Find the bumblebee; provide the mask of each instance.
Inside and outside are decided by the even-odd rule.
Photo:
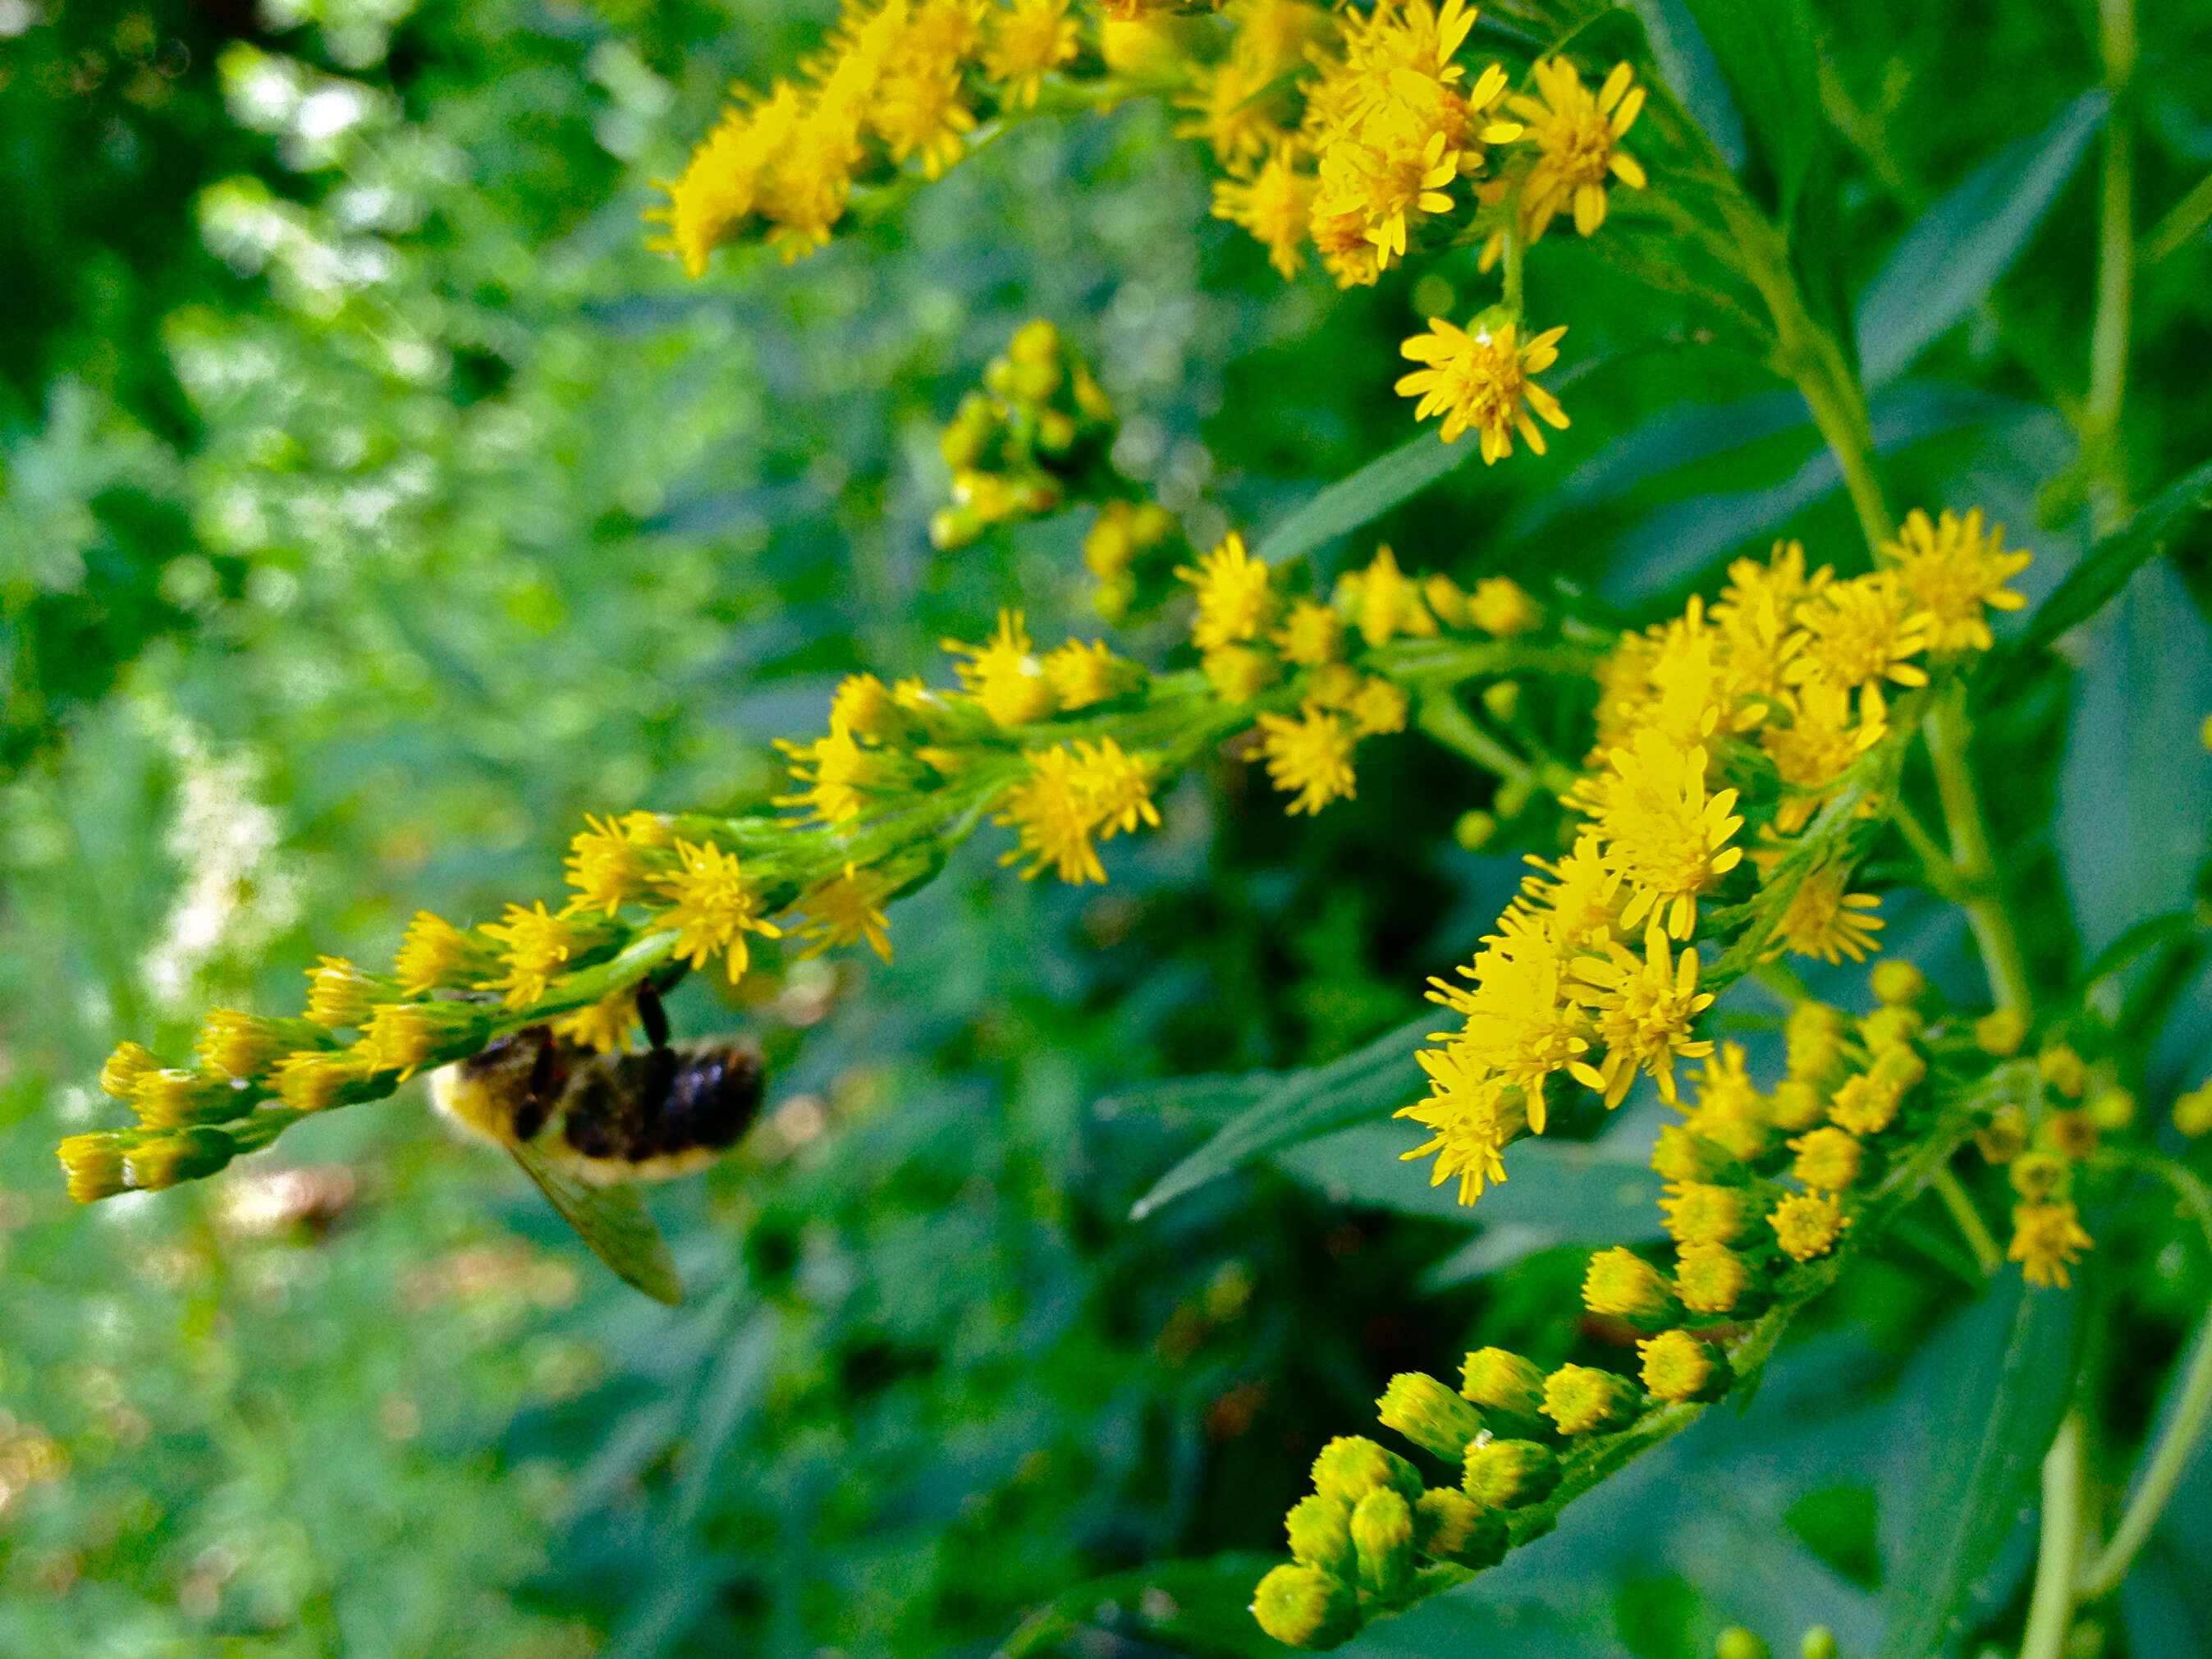
[[[558,1038],[546,1026],[532,1027],[432,1075],[432,1099],[441,1114],[466,1131],[504,1147],[592,1251],[619,1277],[654,1298],[673,1305],[684,1294],[669,1252],[634,1187],[640,1182],[669,1179],[702,1170],[741,1137],[758,1114],[766,1083],[760,1056],[750,1045],[726,1041],[672,1044],[659,997],[648,982],[640,988],[637,1007],[650,1045],[644,1054],[600,1054]]]

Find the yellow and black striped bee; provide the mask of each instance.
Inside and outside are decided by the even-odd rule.
[[[684,1293],[670,1254],[634,1186],[704,1169],[743,1135],[759,1111],[766,1081],[759,1054],[748,1044],[724,1040],[670,1044],[667,1019],[652,985],[641,986],[637,1004],[650,1047],[642,1054],[600,1054],[556,1036],[546,1026],[532,1027],[432,1075],[432,1097],[440,1112],[465,1129],[505,1147],[591,1249],[620,1278],[656,1299],[674,1305]]]

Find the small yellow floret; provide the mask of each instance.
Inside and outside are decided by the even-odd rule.
[[[1717,1357],[1712,1347],[1683,1330],[1669,1330],[1638,1344],[1642,1378],[1647,1391],[1658,1399],[1671,1401],[1691,1401],[1706,1390],[1713,1377]]]
[[[1537,419],[1562,430],[1570,422],[1555,397],[1528,377],[1550,368],[1558,360],[1556,343],[1566,330],[1562,325],[1520,343],[1513,323],[1478,326],[1470,333],[1440,318],[1430,319],[1430,332],[1405,340],[1401,355],[1425,367],[1400,378],[1395,388],[1401,395],[1420,398],[1414,415],[1417,421],[1443,413],[1442,440],[1449,444],[1468,429],[1477,430],[1486,465],[1511,454],[1516,433],[1540,456],[1547,451]]]
[[[1273,573],[1268,566],[1250,556],[1241,534],[1232,532],[1211,552],[1202,556],[1197,567],[1178,567],[1176,574],[1195,589],[1198,606],[1191,638],[1202,653],[1260,638],[1273,619],[1277,600],[1270,585]]]
[[[2094,1243],[2080,1224],[2076,1206],[2070,1201],[2021,1204],[2014,1209],[2014,1233],[2008,1249],[2008,1259],[2021,1263],[2027,1280],[2039,1286],[2064,1288],[2071,1285],[2068,1268]]]
[[[1620,1425],[1634,1413],[1636,1390],[1627,1379],[1608,1371],[1569,1364],[1552,1373],[1545,1382],[1543,1411],[1565,1436],[1585,1434]]]
[[[714,845],[695,843],[678,838],[674,843],[678,868],[659,878],[659,886],[667,903],[658,925],[678,931],[672,955],[701,969],[715,955],[723,955],[727,979],[734,985],[750,965],[747,933],[777,938],[781,931],[762,915],[761,897],[743,876],[737,855]]]
[[[1698,1313],[1720,1315],[1732,1312],[1750,1285],[1750,1272],[1743,1258],[1726,1245],[1718,1243],[1685,1243],[1678,1249],[1675,1282],[1677,1295],[1686,1308]]]
[[[1832,1194],[1800,1194],[1785,1196],[1768,1216],[1780,1249],[1802,1263],[1829,1252],[1850,1222]]]
[[[2002,526],[1991,526],[1984,537],[1981,510],[1975,508],[1961,520],[1947,509],[1934,523],[1918,508],[1909,514],[1896,540],[1885,544],[1881,551],[1894,562],[1899,578],[1912,605],[1929,619],[1931,650],[1990,649],[1995,642],[1984,616],[1987,609],[2016,611],[2027,603],[2023,595],[2002,586],[2005,581],[2030,565],[2032,554],[2006,551],[2002,546]]]
[[[1340,716],[1308,702],[1297,719],[1271,714],[1261,714],[1257,725],[1263,734],[1262,750],[1271,781],[1279,791],[1296,795],[1288,810],[1292,813],[1316,813],[1333,801],[1354,796],[1356,778],[1352,761],[1356,740],[1351,724]]]
[[[1024,629],[1022,612],[1001,611],[997,632],[982,646],[969,645],[953,639],[943,641],[944,650],[966,659],[955,668],[963,685],[998,726],[1013,727],[1039,720],[1054,712],[1055,696]]]

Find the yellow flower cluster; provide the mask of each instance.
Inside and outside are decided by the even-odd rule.
[[[1407,693],[1389,678],[1362,671],[1346,658],[1358,644],[1371,651],[1395,640],[1433,638],[1447,629],[1510,637],[1539,625],[1542,613],[1509,578],[1489,578],[1471,596],[1439,573],[1418,580],[1401,571],[1390,548],[1382,547],[1368,567],[1340,577],[1328,603],[1285,592],[1276,571],[1250,554],[1241,536],[1233,532],[1195,565],[1177,569],[1196,599],[1191,636],[1207,679],[1225,702],[1245,704],[1287,687],[1296,712],[1265,711],[1257,715],[1258,749],[1273,786],[1292,798],[1289,811],[1310,814],[1356,792],[1355,750],[1361,738],[1404,730],[1410,708]]]
[[[2013,1231],[2007,1254],[2033,1285],[2064,1287],[2070,1284],[2069,1268],[2094,1242],[2081,1225],[2072,1193],[2075,1167],[2095,1152],[2103,1130],[2125,1128],[2136,1117],[2134,1095],[2113,1083],[2108,1061],[2092,1066],[2063,1040],[2049,1040],[2035,1060],[2039,1092],[2033,1117],[2014,1106],[1976,1136],[1985,1159],[2005,1166],[2017,1200],[2012,1211]],[[2185,1094],[2175,1103],[2176,1121],[2180,1124],[2194,1108]]]
[[[913,162],[933,180],[963,155],[983,101],[1006,110],[1035,104],[1042,80],[1077,56],[1079,32],[1065,0],[879,0],[848,5],[825,52],[794,81],[778,81],[765,97],[739,93],[678,180],[665,185],[671,202],[653,214],[669,227],[661,246],[677,253],[690,276],[702,275],[713,249],[762,229],[788,261],[827,243],[860,177]]]
[[[1747,861],[1755,892],[1889,725],[1884,687],[1927,684],[1918,662],[1948,627],[1957,638],[1966,617],[1948,621],[1923,605],[1923,592],[1972,594],[1973,608],[2005,602],[2002,577],[2016,568],[1980,531],[1945,516],[1946,532],[1893,547],[1883,569],[1847,580],[1824,568],[1808,575],[1801,547],[1778,544],[1769,562],[1738,561],[1717,604],[1693,598],[1681,617],[1624,639],[1599,672],[1598,738],[1588,771],[1564,797],[1584,823],[1557,860],[1540,860],[1458,984],[1433,981],[1432,998],[1463,1017],[1463,1025],[1421,1054],[1431,1093],[1401,1112],[1431,1132],[1410,1158],[1436,1154],[1435,1182],[1456,1176],[1464,1202],[1504,1176],[1503,1148],[1522,1132],[1543,1133],[1552,1079],[1562,1073],[1617,1106],[1639,1069],[1674,1101],[1677,1061],[1711,1054],[1692,1025],[1712,996],[1698,989],[1698,906]],[[1848,866],[1837,860],[1797,876],[1766,932],[1773,951],[1861,959],[1880,926],[1870,896],[1847,892]],[[1810,1237],[1820,1218],[1800,1206],[1801,1237]],[[1741,835],[1748,811],[1762,820],[1749,848]]]

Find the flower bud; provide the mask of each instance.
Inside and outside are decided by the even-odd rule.
[[[1463,1462],[1462,1487],[1468,1497],[1486,1509],[1503,1510],[1516,1508],[1540,1501],[1557,1487],[1561,1474],[1555,1453],[1539,1443],[1523,1440],[1495,1440],[1468,1449]]]
[[[1662,1127],[1651,1158],[1651,1167],[1667,1181],[1682,1182],[1711,1182],[1741,1172],[1738,1161],[1722,1147],[1679,1125],[1668,1124]]]
[[[307,1018],[326,1029],[361,1026],[368,1019],[374,1002],[394,994],[396,984],[367,974],[345,959],[324,956],[314,969],[307,970],[311,984]]]
[[[2100,1091],[2091,1099],[2087,1109],[2092,1121],[2099,1130],[2117,1131],[2128,1127],[2135,1119],[2137,1103],[2133,1092],[2118,1086],[2111,1086]]]
[[[1300,1564],[1319,1569],[1338,1577],[1350,1578],[1354,1571],[1353,1548],[1350,1531],[1351,1507],[1340,1500],[1313,1494],[1300,1500],[1285,1516],[1285,1527],[1292,1558]]]
[[[1257,1585],[1251,1611],[1265,1634],[1289,1646],[1311,1650],[1335,1648],[1358,1632],[1360,1623],[1356,1594],[1351,1584],[1312,1567],[1293,1565],[1275,1566]]]
[[[2035,1150],[2024,1152],[2012,1162],[2008,1173],[2014,1188],[2022,1199],[2033,1202],[2047,1200],[2064,1196],[2070,1182],[2070,1165],[2065,1158],[2050,1151]]]
[[[1567,1364],[1553,1372],[1546,1380],[1543,1409],[1565,1436],[1602,1431],[1625,1425],[1635,1413],[1638,1390],[1625,1376],[1593,1368]]]
[[[150,1128],[168,1128],[198,1121],[227,1119],[244,1115],[254,1104],[252,1092],[228,1079],[185,1068],[165,1068],[140,1074],[137,1079],[131,1104],[142,1124]]]
[[[1908,1043],[1900,1042],[1883,1048],[1876,1053],[1868,1075],[1877,1083],[1894,1088],[1901,1094],[1917,1085],[1927,1075],[1926,1061],[1917,1049]]]
[[[1916,1010],[1905,1005],[1889,1005],[1880,1008],[1857,1023],[1863,1042],[1870,1051],[1877,1052],[1910,1041],[1921,1034],[1924,1023]]]
[[[1784,1025],[1789,1076],[1817,1084],[1831,1078],[1841,1056],[1845,1019],[1840,1011],[1827,1004],[1808,1000],[1795,1006]]]
[[[1685,1307],[1695,1312],[1717,1315],[1733,1312],[1750,1284],[1750,1272],[1742,1257],[1723,1244],[1685,1244],[1677,1250],[1676,1291]]]
[[[1787,1143],[1797,1154],[1790,1173],[1808,1187],[1824,1191],[1839,1191],[1857,1182],[1863,1164],[1864,1150],[1862,1141],[1841,1129],[1831,1127],[1815,1129]]]
[[[2030,1024],[2026,1015],[2015,1007],[1996,1010],[1976,1021],[1973,1029],[1976,1045],[1991,1056],[2006,1057],[2017,1052],[2027,1034]]]
[[[2099,1142],[2098,1127],[2087,1110],[2074,1109],[2051,1112],[2042,1123],[2039,1139],[2067,1158],[2080,1161],[2095,1153]]]
[[[1015,364],[1051,363],[1056,362],[1061,350],[1060,338],[1055,326],[1048,319],[1033,319],[1020,326],[1012,337],[1006,349],[1006,357]]]
[[[1647,1327],[1664,1321],[1674,1309],[1674,1299],[1661,1273],[1650,1264],[1626,1247],[1616,1247],[1592,1255],[1582,1291],[1585,1305],[1592,1313],[1619,1317]]]
[[[1830,1103],[1829,1117],[1838,1127],[1856,1135],[1879,1134],[1895,1120],[1902,1098],[1902,1091],[1896,1085],[1867,1074],[1848,1077],[1836,1091]]]
[[[1517,710],[1521,689],[1517,682],[1508,680],[1493,682],[1482,691],[1480,699],[1486,710],[1499,721],[1510,721]]]
[[[2059,1093],[2071,1099],[2081,1099],[2087,1085],[2089,1075],[2086,1064],[2073,1048],[2063,1043],[2056,1043],[2045,1048],[2038,1058],[2038,1075]]]
[[[2212,1131],[2212,1081],[2177,1097],[2171,1112],[2176,1131],[2193,1139]]]
[[[79,1204],[88,1204],[129,1190],[124,1170],[125,1137],[112,1133],[95,1133],[65,1138],[57,1148],[57,1155],[65,1171],[70,1197]]]
[[[1740,1626],[1729,1626],[1720,1632],[1716,1639],[1715,1659],[1770,1659],[1770,1650],[1765,1642],[1753,1633]]]
[[[1796,1194],[1783,1198],[1768,1217],[1780,1249],[1801,1263],[1828,1253],[1849,1222],[1833,1195],[1820,1194]]]
[[[1479,851],[1494,839],[1498,829],[1498,821],[1493,814],[1477,809],[1463,813],[1455,823],[1454,833],[1455,841],[1465,850],[1472,852]]]
[[[100,1088],[111,1097],[128,1102],[133,1099],[139,1079],[163,1068],[161,1060],[143,1046],[131,1041],[120,1043],[103,1065],[98,1081]]]
[[[1899,959],[1892,959],[1878,963],[1869,974],[1869,988],[1879,1001],[1887,1005],[1908,1005],[1917,1002],[1929,988],[1924,975],[1911,963]]]
[[[1231,643],[1206,653],[1200,665],[1208,681],[1226,702],[1239,702],[1252,701],[1279,678],[1279,662],[1270,651],[1249,646]]]
[[[1790,1078],[1778,1084],[1771,1100],[1770,1115],[1776,1127],[1786,1133],[1802,1131],[1818,1124],[1826,1114],[1827,1102],[1818,1085],[1802,1079]]]
[[[1386,1487],[1369,1492],[1353,1508],[1350,1528],[1358,1571],[1358,1583],[1363,1589],[1389,1601],[1402,1596],[1410,1585],[1415,1565],[1414,1529],[1411,1505],[1403,1493]]]
[[[1314,1462],[1312,1477],[1316,1494],[1351,1507],[1371,1491],[1389,1486],[1411,1500],[1424,1489],[1419,1474],[1409,1462],[1370,1440],[1359,1437],[1339,1437],[1328,1442]]]
[[[231,1161],[236,1150],[228,1134],[211,1126],[196,1125],[144,1142],[124,1154],[123,1172],[126,1184],[134,1190],[164,1190],[187,1181],[202,1178],[219,1171]]]
[[[1493,1346],[1468,1353],[1463,1364],[1462,1396],[1479,1406],[1512,1416],[1534,1419],[1540,1412],[1543,1397],[1543,1372],[1532,1361],[1509,1351]]]
[[[2025,1111],[2017,1103],[2005,1103],[1995,1110],[1989,1123],[1973,1133],[1976,1143],[1985,1161],[1993,1164],[2004,1164],[2018,1156],[2028,1142],[2029,1125]]]
[[[1447,575],[1440,572],[1430,574],[1424,580],[1423,594],[1431,612],[1439,623],[1447,627],[1460,629],[1468,625],[1469,613],[1468,595]]]
[[[1745,1196],[1741,1188],[1702,1182],[1686,1182],[1670,1187],[1661,1202],[1668,1231],[1679,1244],[1730,1243],[1741,1236],[1748,1222]]]
[[[1637,1345],[1641,1362],[1641,1376],[1647,1392],[1662,1401],[1680,1401],[1705,1397],[1717,1383],[1724,1382],[1727,1373],[1718,1364],[1715,1348],[1680,1329],[1664,1332]]]
[[[1801,1638],[1800,1648],[1801,1659],[1839,1659],[1839,1646],[1832,1632],[1826,1626],[1815,1626],[1806,1630]]]
[[[1417,1548],[1431,1558],[1480,1571],[1501,1561],[1510,1542],[1504,1518],[1497,1510],[1480,1506],[1462,1492],[1441,1487],[1425,1492],[1413,1508]]]
[[[1505,576],[1492,576],[1478,581],[1468,602],[1468,620],[1476,628],[1498,637],[1511,637],[1541,625],[1542,609],[1516,584]]]
[[[1471,1405],[1436,1378],[1423,1373],[1403,1373],[1394,1376],[1376,1406],[1382,1424],[1441,1459],[1456,1463],[1483,1426],[1481,1416]]]

